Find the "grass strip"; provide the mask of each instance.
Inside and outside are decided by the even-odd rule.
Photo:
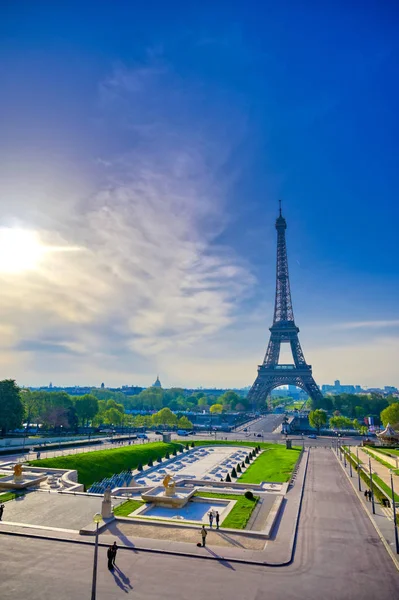
[[[145,503],[144,502],[137,500],[132,500],[130,499],[125,502],[114,508],[113,512],[115,516],[118,516],[127,517],[133,512],[143,505]]]
[[[378,448],[378,451],[385,454],[389,455],[393,455],[393,457],[398,456],[399,456],[399,449],[395,448]]]
[[[245,529],[246,526],[256,505],[259,500],[259,496],[256,496],[252,499],[247,499],[244,495],[236,494],[223,494],[203,492],[198,492],[194,495],[206,498],[216,498],[236,501],[236,503],[232,509],[220,525],[224,527],[235,529]]]
[[[168,453],[172,455],[173,450],[182,448],[181,444],[172,442],[171,443],[155,442],[141,445],[127,446],[105,450],[101,450],[52,458],[29,461],[28,464],[33,466],[55,468],[73,470],[77,470],[78,474],[78,482],[83,484],[87,490],[93,483],[112,476],[125,470],[137,468],[139,464],[146,466],[151,458],[155,464],[157,457],[164,457]]]
[[[377,501],[381,503],[383,499],[388,498],[391,502],[391,490],[378,476],[373,473],[373,490],[374,496]],[[361,479],[365,482],[367,486],[371,489],[370,482],[370,478],[369,473],[365,472],[361,467],[360,470],[360,475]],[[346,456],[346,459],[352,463],[356,470],[358,469],[358,463],[352,457],[352,453],[345,452]],[[395,502],[399,500],[396,493],[394,497],[398,498]],[[382,488],[377,487],[376,483]]]
[[[364,451],[372,458],[373,458],[381,464],[390,470],[392,470],[393,473],[398,476],[399,474],[399,469],[395,469],[391,464],[385,461],[381,458],[375,454],[368,451],[367,449],[363,448]]]
[[[15,492],[7,492],[0,494],[0,503],[2,503],[13,500],[23,495],[27,492],[23,491],[17,491]]]
[[[385,492],[386,496],[390,499],[392,498],[392,492],[390,486],[388,486],[378,475],[374,474],[373,474],[373,479],[380,487]],[[394,497],[395,503],[399,501],[399,496],[394,491]]]

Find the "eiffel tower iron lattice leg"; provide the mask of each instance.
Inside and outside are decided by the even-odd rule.
[[[285,235],[285,231],[287,227],[285,219],[282,217],[280,204],[280,214],[276,221],[277,241],[276,290],[273,324],[270,330],[271,334],[263,364],[258,367],[258,375],[248,395],[248,399],[254,407],[259,406],[267,397],[274,388],[284,385],[293,385],[301,388],[316,402],[323,397],[313,377],[311,365],[307,364],[298,338],[299,328],[295,325],[291,296]],[[279,364],[280,351],[282,342],[290,344],[294,364]]]

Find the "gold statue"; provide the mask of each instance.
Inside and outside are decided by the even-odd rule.
[[[170,474],[167,474],[163,480],[163,485],[165,489],[164,492],[165,496],[167,496],[171,497],[175,495],[175,487],[176,483],[175,482]]]
[[[16,464],[14,467],[14,476],[17,477],[21,477],[22,475],[22,464]]]
[[[173,480],[171,475],[169,474],[167,474],[163,480],[163,485],[165,488],[166,489],[170,487],[174,487],[175,483]]]

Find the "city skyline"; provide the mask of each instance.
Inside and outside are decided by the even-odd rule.
[[[305,353],[316,381],[356,381],[363,387],[398,386],[399,327],[398,206],[397,156],[399,87],[395,76],[398,53],[396,8],[373,4],[361,10],[348,6],[298,7],[294,2],[238,7],[222,2],[212,8],[178,9],[158,3],[153,7],[95,7],[83,1],[77,22],[75,12],[44,3],[39,6],[1,9],[0,49],[2,84],[0,111],[3,133],[0,143],[0,334],[0,378],[14,378],[22,385],[39,385],[49,379],[71,385],[107,381],[112,388],[132,380],[151,384],[157,371],[164,387],[241,387],[250,386],[263,359],[273,315],[276,252],[274,225],[280,197],[287,222],[287,247],[295,317]]]

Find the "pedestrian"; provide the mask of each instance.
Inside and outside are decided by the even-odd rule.
[[[116,556],[118,548],[116,541],[115,540],[112,547],[113,555],[112,564],[115,565]]]
[[[364,496],[366,499],[367,501],[368,497],[368,490],[365,490],[364,492]]]
[[[113,570],[113,547],[111,546],[110,545],[107,551],[108,567],[109,570]]]
[[[204,548],[206,544],[206,540],[207,532],[205,528],[205,525],[202,525],[201,531],[202,541],[202,545]]]
[[[4,504],[1,504],[0,507],[0,520],[1,522],[2,518],[4,510]]]
[[[216,529],[219,529],[219,524],[220,516],[218,511],[216,511],[215,519],[216,523]]]
[[[213,525],[213,517],[214,519],[213,514],[211,510],[208,515],[209,519],[209,524],[211,529]]]

